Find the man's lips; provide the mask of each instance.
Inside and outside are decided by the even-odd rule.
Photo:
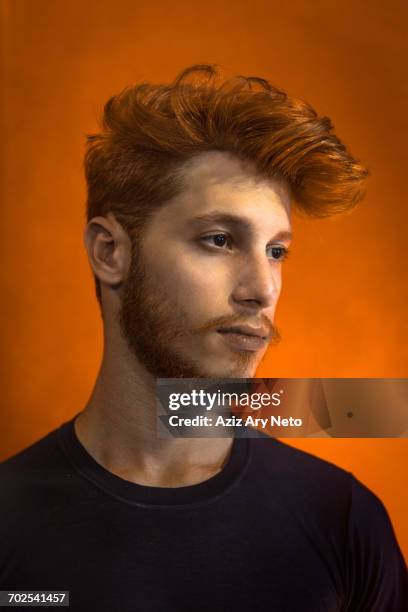
[[[220,327],[217,331],[220,333],[234,333],[246,335],[250,336],[254,336],[262,338],[266,340],[269,335],[269,333],[266,327],[253,327],[246,325],[239,325],[235,326]]]
[[[236,349],[254,351],[259,350],[265,347],[269,336],[269,331],[264,327],[253,327],[245,325],[222,327],[216,330],[228,343],[232,347]]]

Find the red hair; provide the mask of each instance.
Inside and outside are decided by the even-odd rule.
[[[88,136],[85,164],[88,191],[87,219],[111,212],[134,237],[155,209],[179,193],[183,187],[178,170],[192,157],[205,151],[225,151],[254,163],[259,173],[267,177],[280,176],[288,181],[297,207],[307,214],[322,217],[350,209],[362,198],[367,171],[350,153],[334,133],[331,121],[326,117],[319,117],[310,105],[285,93],[259,77],[236,77],[224,80],[215,66],[197,65],[185,69],[172,83],[165,85],[143,83],[132,86],[108,100],[104,108],[101,132]],[[97,295],[100,302],[100,286],[96,281]]]

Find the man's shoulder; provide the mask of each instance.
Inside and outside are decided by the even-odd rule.
[[[264,485],[268,482],[279,488],[289,502],[297,503],[304,513],[307,507],[311,512],[316,512],[323,522],[332,522],[334,518],[346,523],[349,533],[366,540],[379,538],[381,532],[384,536],[383,541],[388,541],[394,546],[392,526],[386,509],[381,499],[367,485],[363,483],[352,473],[330,462],[280,440],[265,435],[251,442],[254,461],[253,474],[261,474]]]
[[[351,474],[346,470],[336,465],[309,452],[300,449],[285,441],[263,434],[258,436],[251,442],[253,455],[256,461],[266,462],[273,471],[278,471],[288,474],[297,474],[307,478],[316,477],[327,478],[350,483]]]
[[[252,458],[251,463],[251,475],[253,480],[257,482],[257,487],[270,495],[272,501],[276,495],[295,512],[308,513],[317,517],[323,522],[346,525],[348,518],[351,502],[353,475],[346,470],[330,462],[275,438],[264,436],[250,441]]]
[[[60,452],[57,440],[57,435],[58,429],[55,429],[15,454],[0,463],[0,482],[3,487],[8,482],[21,483],[27,480],[27,482],[35,482],[39,478],[43,478],[44,470],[52,470],[60,456]]]
[[[55,495],[62,482],[69,478],[71,470],[70,465],[61,448],[58,441],[58,429],[55,429],[11,457],[0,463],[0,497],[1,505],[0,516],[4,518],[8,513],[27,513],[27,509],[33,512],[37,509],[40,513]]]

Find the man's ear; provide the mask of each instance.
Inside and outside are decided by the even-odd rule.
[[[84,244],[87,251],[89,261],[94,273],[100,282],[112,286],[120,285],[125,279],[129,270],[131,254],[131,243],[129,235],[110,212],[106,217],[99,216],[91,219],[87,224],[84,231]]]

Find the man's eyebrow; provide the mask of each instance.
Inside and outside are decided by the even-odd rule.
[[[228,213],[213,211],[215,212],[195,216],[188,220],[188,225],[199,226],[208,223],[222,223],[235,226],[237,229],[246,230],[249,234],[253,233],[253,226],[250,220],[244,217]],[[273,239],[290,241],[292,238],[292,233],[286,229],[278,232],[274,235]]]

